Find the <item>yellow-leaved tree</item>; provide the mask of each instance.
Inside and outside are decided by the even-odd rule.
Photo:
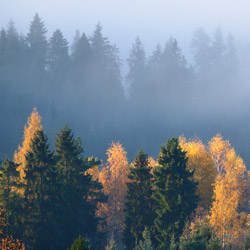
[[[99,175],[99,180],[102,184],[104,193],[108,195],[108,200],[106,204],[100,204],[99,209],[99,215],[106,218],[106,222],[107,226],[106,230],[108,231],[109,237],[114,237],[117,243],[121,242],[122,237],[122,233],[124,229],[124,220],[125,216],[124,212],[125,200],[127,193],[128,171],[129,167],[127,159],[125,150],[119,142],[112,142],[111,147],[107,151],[107,157],[108,155],[107,163],[101,171]]]
[[[24,128],[24,132],[23,141],[21,147],[19,144],[18,149],[14,154],[14,162],[19,165],[18,170],[20,173],[20,175],[21,180],[22,182],[25,176],[26,160],[26,155],[30,148],[31,143],[34,138],[35,134],[37,131],[42,129],[43,128],[41,124],[41,118],[39,114],[38,113],[36,108],[34,108],[33,111],[28,119],[28,121]]]
[[[194,171],[194,180],[198,183],[197,194],[199,195],[200,199],[199,205],[207,211],[210,207],[212,202],[213,192],[213,185],[215,181],[216,175],[216,169],[215,164],[210,154],[200,139],[196,138],[191,140],[187,140],[184,136],[179,136],[179,144],[183,151],[186,151],[186,155],[188,158],[187,167],[190,171]]]
[[[214,199],[210,213],[209,220],[216,234],[221,240],[224,247],[230,247],[234,249],[242,249],[247,230],[247,215],[243,210],[246,200],[247,186],[246,171],[246,167],[243,161],[236,153],[234,149],[227,140],[223,140],[222,135],[218,134],[209,141],[209,149],[216,164],[218,173],[214,187]]]

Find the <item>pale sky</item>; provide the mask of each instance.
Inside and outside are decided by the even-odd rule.
[[[250,0],[0,0],[0,27],[6,27],[6,26],[11,17],[15,23],[18,30],[26,35],[31,20],[36,12],[37,12],[44,21],[50,35],[56,28],[60,28],[66,37],[71,41],[76,29],[89,35],[93,32],[95,26],[99,20],[103,27],[103,31],[104,35],[108,36],[112,44],[116,44],[120,48],[122,57],[127,56],[131,44],[138,34],[145,45],[147,51],[151,51],[158,42],[164,44],[171,34],[176,37],[184,51],[188,51],[191,37],[196,28],[202,26],[210,33],[219,25],[226,33],[231,32],[237,37],[241,39],[250,38]]]

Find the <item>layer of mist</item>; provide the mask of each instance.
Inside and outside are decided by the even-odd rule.
[[[196,29],[190,42],[191,60],[187,61],[177,40],[173,37],[161,42],[150,55],[146,56],[143,43],[138,36],[133,43],[126,62],[121,63],[118,47],[113,45],[102,32],[102,26],[98,24],[91,35],[77,32],[71,45],[65,38],[62,31],[56,30],[51,37],[47,37],[47,29],[37,13],[31,22],[28,34],[20,35],[12,21],[2,29],[0,35],[0,113],[1,117],[0,130],[0,157],[6,153],[12,155],[22,139],[24,125],[33,108],[37,108],[43,119],[43,124],[52,146],[55,135],[65,122],[82,138],[86,154],[105,159],[105,152],[112,141],[120,141],[126,148],[130,161],[141,147],[151,156],[157,157],[160,145],[165,143],[167,138],[183,134],[187,137],[197,136],[206,142],[217,133],[222,133],[231,143],[247,164],[250,165],[250,147],[249,86],[250,47],[242,48],[239,53],[234,36],[224,34],[221,28],[216,28],[213,34],[209,34],[202,28]],[[128,68],[126,75],[122,76],[121,72],[123,68]]]

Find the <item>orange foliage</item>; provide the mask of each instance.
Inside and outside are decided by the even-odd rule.
[[[225,165],[227,155],[229,150],[231,146],[228,140],[223,140],[221,134],[217,134],[216,136],[212,138],[208,144],[209,148],[209,150],[216,165],[217,171],[221,174],[223,170]]]
[[[108,202],[105,204],[100,204],[98,214],[103,217],[106,217],[107,226],[107,230],[110,237],[113,235],[117,241],[121,240],[122,233],[124,228],[123,224],[125,215],[124,214],[125,199],[127,192],[128,172],[128,168],[129,168],[125,150],[119,142],[112,142],[111,147],[107,151],[107,155],[108,157],[106,166],[102,170],[99,175],[99,180],[102,184],[104,193],[108,195]]]
[[[210,206],[212,201],[213,191],[213,185],[215,181],[216,174],[216,170],[215,165],[210,153],[207,151],[205,146],[200,139],[196,138],[188,142],[184,136],[179,136],[179,144],[183,151],[186,151],[186,155],[188,158],[187,167],[190,171],[194,171],[194,179],[198,184],[197,194],[199,195],[200,199],[199,205],[203,207],[206,211]]]
[[[216,234],[221,240],[224,246],[232,245],[234,249],[242,249],[242,245],[247,231],[246,225],[247,221],[247,214],[243,212],[241,208],[244,206],[246,196],[247,184],[245,176],[246,171],[246,167],[242,159],[238,156],[237,156],[235,151],[230,145],[229,141],[224,141],[221,135],[216,135],[209,143],[210,151],[217,165],[218,175],[214,187],[214,201],[210,213],[209,220]]]
[[[24,134],[23,139],[22,146],[19,145],[17,150],[14,155],[14,162],[19,165],[18,170],[20,173],[20,175],[21,180],[22,182],[25,176],[26,160],[26,155],[30,148],[31,143],[34,138],[36,131],[37,131],[43,128],[41,124],[41,118],[38,113],[36,108],[34,108],[33,111],[28,119],[27,125],[25,125],[24,130]]]

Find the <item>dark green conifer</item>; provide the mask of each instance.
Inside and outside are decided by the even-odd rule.
[[[17,170],[18,165],[16,164],[12,161],[6,156],[6,157],[0,168],[0,202],[1,206],[5,211],[4,216],[5,214],[5,218],[7,234],[12,233],[14,233],[11,231],[18,231],[13,228],[16,223],[16,219],[18,215],[17,212],[16,207],[18,206],[18,202],[20,202],[20,198],[17,192],[17,190],[20,186],[20,182],[19,173]]]
[[[57,135],[55,144],[56,150],[57,167],[59,171],[58,182],[60,186],[61,205],[62,211],[62,217],[60,223],[63,232],[62,236],[67,235],[63,240],[66,247],[79,235],[87,235],[89,239],[93,239],[97,231],[97,226],[99,219],[96,215],[97,203],[105,200],[105,196],[100,191],[102,188],[101,184],[93,180],[91,176],[86,171],[90,168],[99,164],[97,160],[92,158],[88,159],[82,156],[83,150],[80,138],[75,138],[70,128],[66,124]]]
[[[93,250],[93,249],[89,243],[88,240],[85,239],[79,236],[79,238],[74,241],[70,249],[71,250]]]
[[[35,136],[34,140],[32,140],[30,151],[26,155],[27,168],[25,172],[26,175],[24,179],[24,200],[23,204],[24,216],[23,220],[24,230],[24,238],[28,246],[33,249],[53,249],[53,237],[55,232],[53,230],[53,223],[55,203],[55,188],[56,173],[54,165],[53,153],[50,150],[44,130],[38,130]]]
[[[131,165],[129,175],[128,174],[129,181],[127,185],[128,187],[128,191],[126,201],[126,216],[125,220],[124,241],[126,249],[133,249],[139,241],[143,239],[143,232],[146,227],[151,228],[154,218],[153,206],[152,193],[152,177],[150,173],[150,168],[148,165],[148,156],[141,150],[137,155],[134,160],[134,164]]]
[[[187,218],[197,206],[198,198],[195,193],[197,184],[192,181],[193,172],[192,173],[186,169],[187,159],[184,152],[180,149],[179,144],[177,139],[173,137],[172,139],[169,139],[166,146],[162,146],[158,159],[159,167],[157,167],[154,173],[154,197],[156,204],[156,218],[154,222],[155,237],[158,244],[158,249],[169,249],[171,236],[173,233],[178,240],[182,232]]]

